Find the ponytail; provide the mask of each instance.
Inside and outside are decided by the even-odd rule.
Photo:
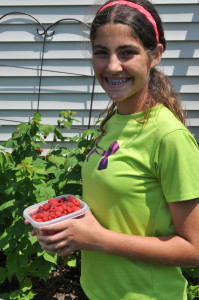
[[[149,95],[153,102],[150,106],[152,107],[154,104],[159,103],[163,104],[166,107],[185,125],[185,117],[181,104],[180,98],[178,94],[175,91],[172,85],[167,76],[166,76],[156,69],[154,67],[151,71],[149,85]]]

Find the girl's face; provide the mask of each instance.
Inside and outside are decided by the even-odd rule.
[[[161,58],[161,51],[158,51],[159,55],[149,58],[148,50],[145,50],[139,40],[133,37],[131,29],[127,26],[122,24],[106,24],[98,29],[93,45],[93,65],[97,80],[111,99],[116,102],[118,111],[121,114],[130,114],[142,110],[143,105],[147,100],[147,92],[149,79],[150,69],[156,65]]]

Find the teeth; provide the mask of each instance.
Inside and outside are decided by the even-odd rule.
[[[114,79],[107,79],[108,83],[109,83],[113,85],[119,85],[124,83],[128,81],[128,79],[122,79],[118,80]]]

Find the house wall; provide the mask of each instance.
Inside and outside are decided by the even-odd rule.
[[[42,55],[43,37],[36,32],[42,33],[42,27],[46,28],[61,19],[74,18],[86,22],[91,21],[94,12],[91,7],[95,0],[75,0],[71,1],[63,0],[57,0],[55,5],[53,0],[0,0],[0,17],[10,14],[0,20],[0,143],[7,140],[15,129],[17,122],[28,122],[38,108],[42,115],[43,123],[56,124],[59,111],[69,109],[77,112],[75,117],[79,121],[74,123],[74,127],[66,134],[72,136],[80,133],[88,127],[88,122],[93,126],[100,111],[106,107],[108,100],[102,88],[96,83],[91,119],[89,121],[93,83],[93,72],[90,60],[90,47],[88,37],[88,30],[79,23],[73,20],[69,22],[63,21],[48,30],[49,35],[55,29],[54,35],[47,37],[44,54],[42,79],[39,92],[40,72]],[[199,0],[152,0],[163,19],[167,42],[167,48],[159,67],[171,80],[177,92],[179,92],[182,100],[183,106],[187,111],[187,120],[190,130],[199,143],[199,37],[198,33],[199,25]],[[52,136],[49,135],[47,148],[51,147]],[[33,17],[43,25],[40,26]],[[31,13],[32,17],[26,15]]]

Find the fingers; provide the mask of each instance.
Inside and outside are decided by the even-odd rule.
[[[48,231],[44,231],[42,230],[38,236],[38,241],[43,242],[41,243],[51,244],[61,241],[65,239],[66,241],[66,229],[65,231],[57,232],[52,235],[49,235]]]
[[[57,255],[62,256],[67,256],[70,252],[74,251],[73,247],[70,246],[66,239],[55,243],[46,243],[42,242],[41,245],[43,250],[45,250],[51,253],[57,253]]]
[[[47,227],[43,227],[42,230],[47,231],[52,231],[50,230],[58,231],[62,231],[69,227],[72,223],[79,219],[86,218],[90,217],[92,214],[89,210],[85,215],[72,219],[68,219],[64,221],[62,221],[60,222]]]
[[[67,228],[71,221],[71,219],[63,221],[62,221],[58,223],[56,223],[50,226],[46,227],[41,227],[43,228],[39,230],[42,232],[43,232],[43,231],[49,234],[53,234],[50,232],[57,232],[65,230]]]
[[[32,230],[31,233],[32,237],[33,236],[37,235],[36,231],[34,230]]]
[[[67,246],[69,247],[66,247],[62,248],[57,251],[58,256],[67,257],[68,255],[69,254],[74,251],[71,247]]]
[[[62,256],[64,256],[63,257],[67,255],[71,252],[75,250],[76,250],[74,245],[75,245],[68,236],[68,231],[66,228],[66,230],[59,232],[53,235],[43,235],[44,234],[48,233],[48,231],[42,231],[41,233],[42,235],[38,235],[38,240],[42,247],[42,249],[47,251],[51,253],[57,253],[57,255]]]

